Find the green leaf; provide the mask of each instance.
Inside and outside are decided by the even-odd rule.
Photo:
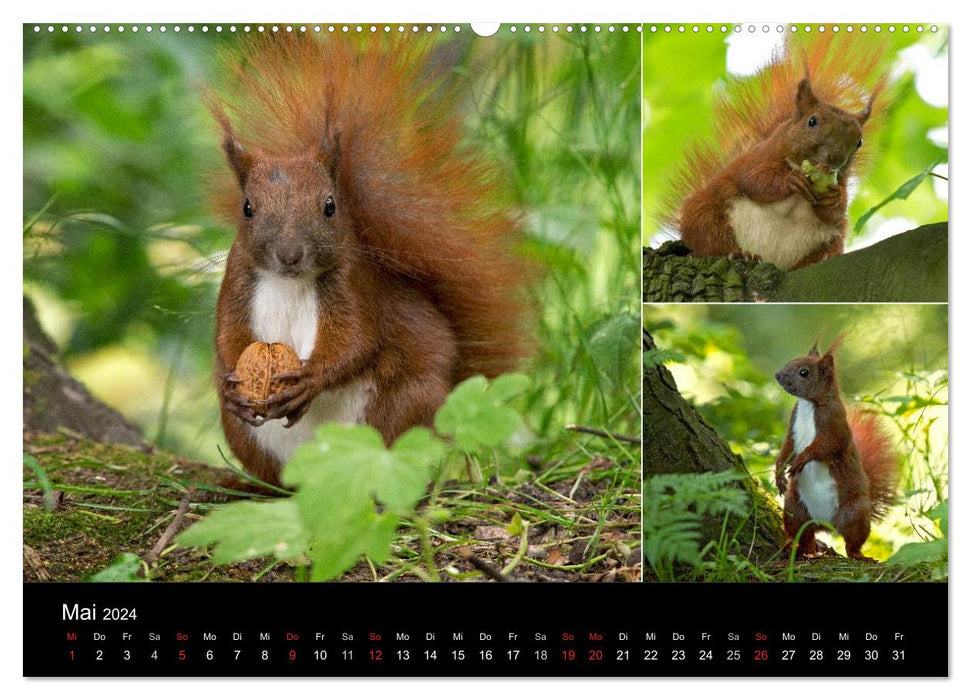
[[[304,554],[307,548],[307,536],[295,502],[291,498],[269,501],[243,501],[233,503],[214,512],[179,535],[176,540],[179,545],[201,547],[216,544],[213,554],[213,562],[218,565],[270,555],[282,560],[293,560]]]
[[[948,540],[944,538],[926,542],[908,543],[902,546],[893,556],[888,559],[886,563],[908,567],[927,562],[937,562],[948,555]]]
[[[445,445],[426,428],[415,428],[404,434],[390,449],[386,448],[380,433],[371,426],[330,424],[319,427],[315,440],[300,447],[282,472],[282,482],[297,489],[293,501],[299,509],[299,516],[311,542],[312,578],[317,581],[333,578],[347,570],[365,553],[377,563],[387,558],[401,516],[408,514],[425,494],[434,467],[445,454]]]
[[[136,554],[125,552],[118,557],[105,569],[89,577],[89,582],[115,583],[120,582],[146,582],[146,579],[139,576],[142,566],[142,560]]]
[[[676,350],[664,348],[653,348],[642,352],[642,361],[645,369],[647,369],[664,364],[675,362],[683,362],[685,359],[684,355]]]
[[[926,515],[933,520],[938,521],[938,525],[945,539],[948,535],[948,501],[945,500],[929,511],[928,511]]]
[[[505,528],[509,534],[517,537],[522,535],[525,529],[525,525],[519,513],[516,511],[511,521]]]
[[[861,231],[868,220],[879,210],[894,200],[906,200],[926,178],[930,176],[931,171],[943,160],[943,156],[938,158],[920,173],[903,184],[896,191],[863,214],[857,221],[854,227],[854,232],[857,233]]]
[[[33,470],[43,493],[45,508],[48,512],[53,512],[55,508],[54,493],[45,468],[33,457],[25,454],[23,457],[23,463]]]
[[[633,361],[640,346],[639,338],[641,330],[641,319],[629,313],[621,313],[602,320],[594,325],[588,341],[588,350],[598,370],[609,379],[615,387],[625,386],[625,376],[629,368],[633,366]]]
[[[510,374],[497,377],[490,383],[482,376],[472,377],[457,385],[435,417],[435,429],[441,433],[451,436],[456,447],[466,452],[473,452],[498,446],[514,434],[522,426],[522,418],[517,410],[507,405],[510,400],[524,390],[531,380],[524,375]]]

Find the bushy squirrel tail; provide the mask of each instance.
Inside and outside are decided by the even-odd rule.
[[[523,290],[534,269],[513,252],[522,231],[503,172],[496,160],[468,144],[462,116],[467,111],[460,81],[451,78],[454,56],[421,38],[371,37],[360,38],[277,35],[252,37],[224,57],[225,89],[209,94],[209,106],[219,120],[229,120],[243,145],[281,156],[302,154],[318,149],[339,151],[336,185],[353,216],[357,243],[370,262],[421,290],[450,322],[460,355],[454,381],[479,373],[490,377],[515,368],[531,349],[529,316]],[[238,195],[232,182],[226,180],[224,197],[235,207]]]
[[[871,518],[875,521],[884,517],[892,504],[895,497],[900,474],[901,461],[899,455],[895,452],[892,439],[877,415],[855,407],[848,412],[848,420],[854,440],[860,455],[862,467],[868,478],[871,507]]]

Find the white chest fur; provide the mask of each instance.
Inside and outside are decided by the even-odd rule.
[[[805,465],[798,478],[798,488],[800,499],[805,505],[812,518],[832,522],[838,508],[838,492],[836,483],[825,463],[814,460]],[[800,453],[815,439],[816,431],[814,408],[812,403],[803,399],[798,399],[793,427],[794,454]]]
[[[315,344],[319,311],[319,301],[312,280],[290,279],[267,273],[259,272],[250,308],[251,329],[256,339],[267,343],[278,342],[286,343],[295,349],[301,360],[308,360]]]
[[[250,308],[251,330],[256,339],[267,343],[282,342],[292,346],[303,361],[309,359],[314,349],[319,315],[319,299],[312,280],[289,279],[266,273],[259,273]],[[361,378],[321,393],[313,402],[304,417],[292,428],[284,428],[284,419],[271,420],[259,427],[251,427],[252,434],[260,446],[284,463],[290,459],[298,446],[312,438],[317,426],[324,422],[357,423],[363,422],[374,391],[373,380]]]
[[[728,217],[736,240],[743,251],[759,256],[763,261],[772,263],[783,269],[791,269],[812,252],[841,234],[839,227],[825,224],[815,215],[809,202],[801,196],[794,194],[783,200],[763,204],[757,203],[745,197],[737,197],[729,206]]]

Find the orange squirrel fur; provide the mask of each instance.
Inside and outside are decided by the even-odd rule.
[[[730,80],[723,96],[715,101],[713,120],[715,141],[691,149],[677,176],[673,201],[677,211],[671,222],[694,255],[742,257],[770,262],[784,269],[796,269],[842,253],[846,236],[847,183],[859,161],[859,152],[880,121],[883,104],[877,99],[885,82],[878,72],[882,51],[861,37],[838,36],[831,32],[814,35],[809,44],[797,44],[793,38],[752,78]],[[836,180],[817,188],[802,167],[805,162]]]
[[[885,515],[894,498],[900,463],[891,442],[875,415],[855,410],[848,413],[839,395],[832,347],[821,356],[815,343],[807,356],[790,361],[775,376],[784,391],[798,398],[776,464],[776,485],[785,498],[783,517],[785,532],[794,541],[803,525],[812,519],[830,522],[844,538],[848,558],[865,559],[860,550],[869,536],[871,524]],[[818,556],[815,534],[820,528],[812,523],[804,529],[798,544],[798,551],[806,557]]]
[[[454,384],[477,373],[492,376],[514,369],[530,346],[522,288],[531,270],[511,252],[519,233],[497,165],[464,143],[459,86],[439,74],[428,44],[420,39],[270,36],[249,39],[223,63],[231,80],[223,94],[209,93],[209,106],[222,128],[222,144],[233,176],[216,195],[221,213],[238,226],[217,304],[216,373],[224,427],[230,447],[253,475],[276,484],[281,466],[321,421],[365,422],[378,428],[388,444],[413,424],[428,425]],[[238,390],[234,367],[245,346],[256,340],[289,343],[304,362],[302,370],[285,375],[297,383],[260,404],[265,420]]]

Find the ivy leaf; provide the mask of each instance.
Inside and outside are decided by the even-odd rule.
[[[282,482],[298,490],[292,500],[299,509],[299,517],[311,542],[312,578],[317,581],[332,578],[348,570],[364,553],[377,562],[387,558],[401,516],[407,514],[424,495],[434,467],[445,454],[445,445],[426,428],[415,428],[404,434],[390,449],[385,447],[381,434],[371,426],[328,424],[320,427],[314,440],[300,447],[282,472]]]
[[[147,582],[139,574],[142,567],[142,560],[136,555],[130,552],[124,552],[118,557],[105,569],[89,577],[88,581],[106,583],[131,582]]]
[[[948,540],[944,539],[937,539],[925,542],[915,542],[904,544],[886,563],[908,567],[927,562],[936,562],[947,556],[948,550]]]
[[[466,452],[475,452],[481,449],[496,447],[513,435],[522,426],[522,419],[518,411],[508,405],[509,401],[524,390],[529,384],[529,377],[517,374],[500,375],[489,383],[482,375],[469,378],[455,388],[435,417],[435,427],[438,432],[451,436],[456,447]]]
[[[933,520],[938,521],[938,525],[945,539],[948,537],[948,500],[944,500],[931,510],[926,513],[927,516]]]
[[[621,313],[601,320],[594,325],[588,341],[588,351],[599,371],[616,387],[623,386],[626,371],[633,365],[634,351],[640,348],[641,321],[631,313]]]
[[[179,545],[203,547],[215,543],[213,554],[213,563],[218,565],[270,555],[282,560],[294,560],[307,551],[307,536],[296,504],[291,498],[269,501],[246,501],[236,502],[215,511],[203,520],[191,526],[175,539]]]

